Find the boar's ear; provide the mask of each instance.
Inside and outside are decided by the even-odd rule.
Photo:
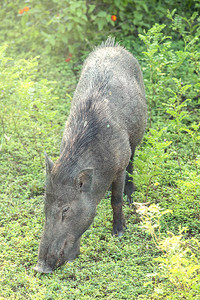
[[[53,163],[52,161],[48,156],[46,152],[44,152],[45,156],[46,164],[46,174],[49,175],[50,175],[52,169],[54,164]]]
[[[80,192],[89,192],[91,190],[93,175],[93,169],[84,169],[86,170],[82,170],[78,175],[78,183],[80,190]]]

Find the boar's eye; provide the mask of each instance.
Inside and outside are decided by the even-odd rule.
[[[69,212],[69,208],[71,207],[64,207],[62,213],[62,221],[63,221],[65,217],[66,217],[68,212]]]

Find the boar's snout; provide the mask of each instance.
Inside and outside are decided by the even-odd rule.
[[[74,260],[80,253],[80,237],[69,249],[67,246],[68,244],[65,240],[65,242],[58,252],[56,251],[52,252],[52,248],[50,252],[49,249],[50,248],[44,249],[43,242],[41,243],[39,251],[39,259],[37,264],[34,268],[35,272],[46,273],[51,273],[53,272],[55,268],[62,266],[65,262],[70,262]]]

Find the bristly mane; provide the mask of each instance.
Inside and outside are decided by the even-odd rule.
[[[83,155],[85,155],[88,149],[92,150],[91,149],[95,144],[96,148],[98,144],[97,139],[98,134],[100,134],[101,130],[106,127],[109,121],[112,117],[109,111],[109,109],[107,106],[107,112],[104,111],[106,106],[103,100],[101,101],[95,101],[92,97],[85,102],[81,103],[77,108],[76,113],[71,116],[70,122],[68,127],[66,128],[67,132],[67,140],[65,144],[59,159],[55,164],[53,170],[52,174],[54,179],[58,182],[64,182],[70,177],[74,177],[79,169],[79,162]]]
[[[101,43],[102,44],[96,47],[95,48],[94,50],[101,48],[110,47],[120,47],[124,48],[121,46],[120,45],[120,44],[115,42],[115,37],[113,37],[109,36],[106,41]]]
[[[66,137],[64,140],[60,157],[54,166],[52,174],[53,178],[58,182],[65,182],[70,175],[73,179],[74,173],[79,167],[79,160],[82,155],[87,152],[87,150],[92,148],[91,144],[95,143],[97,137],[101,130],[106,127],[109,121],[112,117],[109,107],[104,101],[109,90],[109,84],[110,80],[113,75],[113,71],[103,70],[98,70],[96,65],[94,69],[90,69],[90,73],[92,80],[90,80],[85,92],[81,96],[81,101],[71,108],[69,119],[68,126],[65,130]],[[115,38],[108,37],[108,39],[95,49],[107,47],[122,47],[115,43]],[[85,76],[87,77],[87,72]]]

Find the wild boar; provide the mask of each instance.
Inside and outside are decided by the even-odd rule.
[[[114,38],[109,38],[93,51],[85,61],[73,98],[69,117],[66,123],[61,145],[60,157],[54,164],[46,154],[46,171],[47,175],[45,205],[45,225],[39,248],[38,263],[34,269],[39,272],[46,273],[52,272],[55,268],[75,258],[80,253],[80,238],[91,224],[95,216],[97,205],[111,185],[112,187],[111,203],[113,211],[113,234],[120,236],[124,233],[125,223],[122,210],[123,200],[123,190],[127,196],[129,202],[131,202],[131,195],[134,190],[134,185],[130,176],[132,172],[132,161],[136,146],[140,143],[145,129],[147,117],[147,108],[143,80],[141,70],[137,60],[125,49],[115,42]]]

